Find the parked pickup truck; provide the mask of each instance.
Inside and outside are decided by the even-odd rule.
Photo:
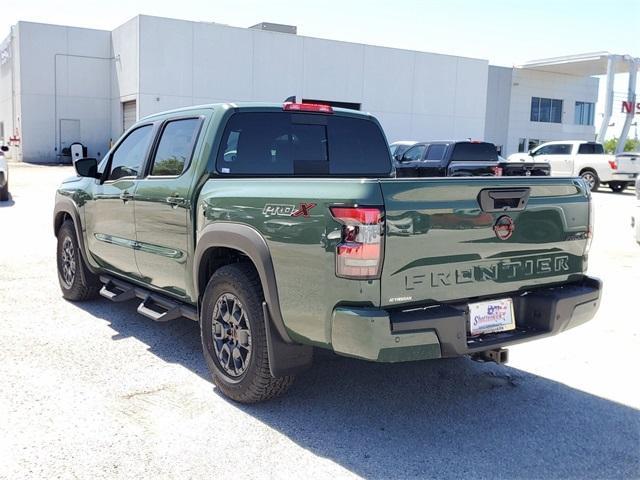
[[[506,346],[559,333],[590,320],[599,306],[601,281],[584,275],[592,230],[590,194],[581,180],[549,177],[395,179],[387,141],[376,119],[364,113],[312,104],[289,103],[281,104],[218,104],[177,110],[144,118],[127,131],[100,163],[90,157],[74,162],[78,175],[63,182],[56,194],[53,225],[57,241],[57,270],[63,297],[75,302],[101,295],[113,301],[140,299],[138,312],[160,323],[183,317],[199,322],[205,360],[220,391],[238,402],[258,402],[285,392],[295,375],[311,365],[313,347],[327,348],[343,355],[382,363],[470,355],[482,360],[506,361]]]
[[[612,191],[621,192],[636,179],[634,174],[627,172],[618,172],[615,156],[605,154],[602,144],[584,141],[554,141],[542,144],[527,153],[517,153],[509,156],[509,161],[517,161],[524,160],[548,163],[551,168],[551,176],[575,177],[579,176],[583,178],[592,191],[596,191],[601,184],[607,184]]]
[[[531,159],[527,159],[523,158],[511,161],[500,156],[498,164],[499,169],[502,176],[549,176],[551,173],[551,169],[548,163],[544,162],[538,162]]]
[[[465,176],[493,176],[499,173],[498,163],[499,159],[495,145],[489,142],[471,141],[435,141],[431,142],[418,142],[406,149],[406,142],[397,142],[391,145],[391,150],[395,152],[394,157],[397,177],[424,177]]]

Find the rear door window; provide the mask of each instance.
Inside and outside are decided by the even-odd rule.
[[[596,143],[584,143],[579,146],[578,154],[604,154],[603,145]]]
[[[440,161],[444,158],[444,154],[446,150],[447,144],[431,144],[427,152],[426,159],[428,161]]]
[[[198,131],[199,130],[200,120],[195,118],[170,121],[164,127],[154,157],[151,173],[152,176],[176,176],[181,175],[190,160]]]
[[[329,115],[269,112],[241,112],[233,115],[226,125],[216,163],[217,171],[222,174],[237,175],[261,175],[302,176],[347,175],[354,176],[389,175],[391,167],[389,149],[382,133],[376,123],[363,119]]]

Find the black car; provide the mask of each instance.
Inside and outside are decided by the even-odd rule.
[[[496,147],[493,143],[478,141],[434,141],[430,142],[418,142],[400,155],[394,155],[394,161],[397,177],[435,177],[458,176],[489,176],[500,175],[499,158]]]

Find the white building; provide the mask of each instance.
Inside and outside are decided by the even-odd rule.
[[[136,119],[160,111],[188,105],[229,101],[259,101],[280,102],[293,95],[300,99],[339,103],[370,112],[380,119],[389,141],[472,138],[488,140],[502,146],[504,155],[526,148],[538,141],[560,139],[594,139],[593,113],[598,94],[598,80],[594,77],[490,66],[486,60],[388,48],[298,36],[292,26],[287,33],[256,28],[239,28],[211,23],[194,22],[138,15],[113,31],[106,31],[23,22],[12,27],[11,34],[0,46],[0,142],[12,144],[12,158],[32,162],[58,162],[72,142],[81,142],[88,147],[88,155],[100,158],[119,135]],[[576,124],[578,107],[584,125]]]

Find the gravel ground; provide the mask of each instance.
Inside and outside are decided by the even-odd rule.
[[[590,272],[605,279],[604,299],[596,320],[556,337],[511,348],[510,366],[484,365],[461,359],[394,365],[378,365],[320,353],[312,370],[301,377],[285,398],[257,406],[239,406],[221,397],[211,383],[201,353],[197,324],[184,320],[158,325],[135,313],[135,304],[114,304],[102,299],[77,305],[62,300],[56,278],[52,224],[53,192],[59,180],[73,173],[69,167],[39,167],[11,164],[12,201],[0,205],[0,478],[97,478],[132,477],[185,478],[355,478],[640,478],[640,377],[637,372],[640,341],[640,248],[632,239],[629,219],[635,200],[632,194],[595,193],[597,213],[596,237],[591,254]]]

